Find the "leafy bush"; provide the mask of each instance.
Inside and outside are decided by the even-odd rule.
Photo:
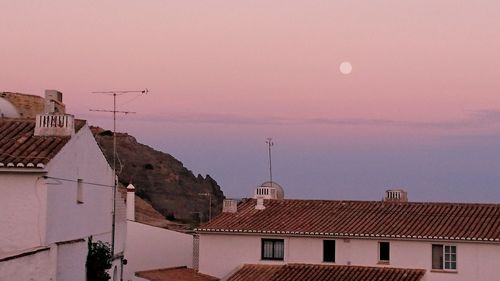
[[[112,254],[109,243],[105,243],[101,241],[93,242],[91,237],[89,237],[88,244],[88,254],[86,263],[87,273],[87,281],[107,281],[111,279],[110,275],[105,271],[111,268],[112,264]]]

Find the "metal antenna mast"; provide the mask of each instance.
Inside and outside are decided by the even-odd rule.
[[[274,146],[274,141],[273,143],[272,138],[268,137],[266,141],[267,145],[268,143],[269,160],[269,164],[270,180],[271,183],[270,183],[272,186],[272,166],[271,147]]]
[[[100,112],[104,112],[113,113],[113,178],[114,182],[113,189],[113,198],[112,221],[112,232],[111,251],[114,257],[115,240],[115,236],[116,220],[115,216],[116,210],[116,197],[117,187],[116,162],[117,149],[116,142],[116,113],[127,114],[132,114],[136,112],[124,111],[117,111],[116,99],[118,95],[133,94],[131,93],[147,94],[150,90],[146,89],[144,90],[139,90],[117,91],[96,91],[91,93],[98,94],[113,95],[113,110],[91,109],[89,111]]]

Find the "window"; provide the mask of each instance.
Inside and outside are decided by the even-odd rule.
[[[383,262],[388,263],[390,260],[390,243],[388,242],[379,242],[379,262]]]
[[[326,262],[335,262],[335,240],[323,240],[323,261]]]
[[[447,245],[433,244],[432,247],[432,269],[457,270],[457,257],[456,246]]]
[[[265,260],[283,260],[284,258],[284,240],[282,239],[262,239],[261,259]]]
[[[78,179],[77,182],[77,196],[76,200],[77,204],[83,204],[83,181],[82,179]]]

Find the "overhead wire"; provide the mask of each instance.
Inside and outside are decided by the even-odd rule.
[[[70,179],[61,178],[48,176],[41,176],[41,178],[48,179],[52,179],[58,181],[63,181],[70,182],[81,183],[89,185],[104,187],[109,187],[113,188],[114,186],[115,185],[110,185],[97,183],[82,181],[81,181]],[[56,185],[62,184],[60,183],[53,183]],[[50,182],[49,184],[51,184]]]
[[[133,101],[137,99],[142,95],[144,94],[141,93],[139,94],[138,94],[134,97],[124,102],[117,105],[118,106],[122,106],[132,102]]]

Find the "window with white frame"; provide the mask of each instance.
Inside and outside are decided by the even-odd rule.
[[[457,251],[456,246],[448,245],[436,244],[432,244],[432,269],[453,270],[451,271],[457,270]]]
[[[284,258],[284,240],[282,239],[262,239],[261,259],[265,260],[283,260]]]

